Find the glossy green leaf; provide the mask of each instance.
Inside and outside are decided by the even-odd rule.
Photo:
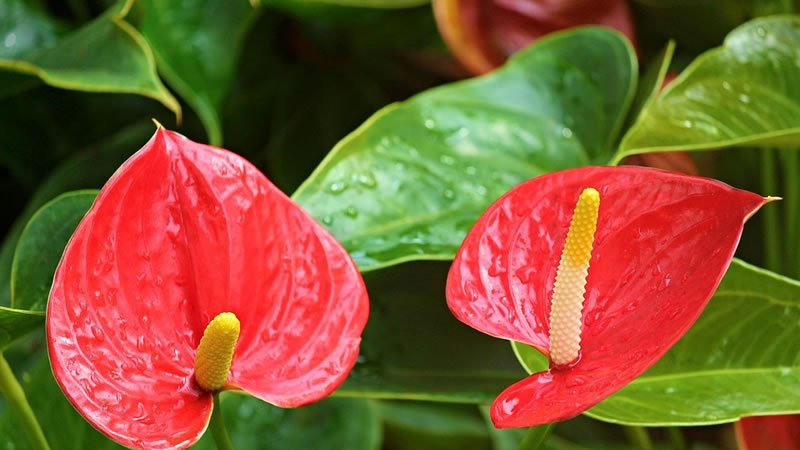
[[[705,150],[731,146],[760,145],[796,147],[800,144],[800,59],[797,55],[797,49],[800,45],[800,16],[778,16],[750,21],[731,32],[722,47],[709,51],[693,62],[657,99],[644,109],[639,119],[624,137],[616,161],[631,154],[659,151],[684,150]]]
[[[222,408],[227,429],[235,448],[253,450],[285,450],[292,449],[315,450],[377,450],[381,448],[381,429],[380,414],[374,401],[363,399],[328,398],[314,404],[294,409],[282,409],[245,394],[229,393],[222,396]],[[193,448],[197,450],[217,450],[209,430]]]
[[[25,0],[4,0],[0,5],[0,59],[12,59],[23,56],[38,49],[51,47],[58,41],[65,30],[65,26],[59,23],[45,13],[38,3]]]
[[[45,317],[43,312],[31,311],[11,308],[0,306],[0,351],[17,339],[25,335],[39,327],[43,327],[45,322]]]
[[[473,405],[459,405],[455,404],[400,401],[384,401],[379,404],[384,427],[384,446],[393,450],[433,450],[448,449],[471,450],[489,450],[491,445],[486,426],[477,408]]]
[[[673,58],[675,47],[674,41],[669,41],[659,54],[647,65],[638,83],[638,88],[626,120],[625,129],[630,128],[645,107],[650,105],[658,96],[663,84]]]
[[[0,305],[11,305],[10,275],[13,258],[19,238],[25,226],[36,211],[46,203],[62,193],[74,190],[100,188],[121,164],[147,141],[153,132],[153,124],[149,120],[145,122],[135,123],[128,127],[69,158],[41,182],[28,203],[25,209],[18,217],[8,232],[0,247]]]
[[[11,272],[11,304],[13,308],[42,312],[46,309],[47,301],[54,274],[65,247],[79,223],[91,206],[98,191],[76,191],[63,194],[46,204],[34,214],[22,233],[15,252]]]
[[[245,0],[196,0],[177,2],[170,0],[141,0],[142,17],[141,30],[155,54],[159,70],[166,80],[196,111],[207,131],[210,144],[222,145],[222,127],[220,113],[221,104],[229,90],[242,41],[256,10]]]
[[[78,414],[64,396],[52,375],[47,357],[45,355],[30,373],[18,374],[29,402],[43,430],[52,450],[68,450],[83,449],[100,450],[123,449],[98,432]],[[31,448],[23,427],[11,410],[0,414],[0,449],[30,450]]]
[[[734,259],[719,288],[699,319],[682,339],[654,366],[626,387],[588,412],[591,417],[616,423],[659,426],[666,425],[695,425],[731,422],[743,416],[800,413],[800,351],[797,334],[800,317],[800,283]]]
[[[370,317],[363,336],[359,360],[348,378],[336,392],[336,395],[455,402],[488,403],[502,390],[525,375],[505,342],[480,333],[457,321],[447,308],[444,296],[444,287],[448,265],[444,263],[416,262],[369,274],[365,277],[370,295],[371,306]]]
[[[635,89],[636,62],[631,47],[621,35],[608,29],[589,27],[551,35],[513,57],[504,67],[487,76],[434,89],[382,110],[337,145],[293,198],[328,228],[350,252],[363,271],[414,259],[451,259],[469,228],[490,203],[519,182],[547,172],[608,160]]]
[[[19,39],[26,43],[5,54],[0,54],[0,68],[36,76],[49,85],[60,88],[92,92],[129,93],[150,97],[160,102],[179,115],[181,106],[163,85],[157,75],[153,55],[140,33],[117,15],[118,8],[114,8],[81,28],[65,36],[56,42],[52,31],[41,17],[41,13],[29,6],[22,13],[12,16],[8,22],[0,21],[0,35],[7,39],[20,33]],[[18,0],[13,0],[10,9],[19,8]],[[23,30],[33,27],[37,29],[26,34]]]

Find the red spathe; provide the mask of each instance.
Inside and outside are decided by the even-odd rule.
[[[580,359],[572,367],[539,372],[509,387],[492,403],[491,416],[497,427],[526,427],[567,419],[581,413],[626,385],[657,361],[694,323],[724,275],[740,238],[744,221],[769,199],[710,180],[651,169],[631,167],[588,167],[544,175],[519,185],[492,205],[468,234],[450,270],[446,291],[449,307],[459,320],[485,333],[529,344],[549,354],[549,316],[553,285],[571,216],[581,190],[591,187],[600,191],[600,207],[594,246],[586,285]]]
[[[193,378],[195,351],[207,323],[220,312],[233,312],[241,322],[241,333],[236,347],[227,388],[240,389],[278,406],[299,406],[324,398],[344,380],[357,359],[361,334],[368,316],[368,298],[361,276],[347,253],[334,238],[244,159],[225,150],[195,143],[182,136],[160,128],[152,139],[117,171],[104,187],[69,242],[55,276],[47,311],[47,332],[50,358],[55,378],[76,409],[100,431],[125,446],[141,448],[185,448],[198,440],[207,426],[212,407],[211,395],[198,389]]]

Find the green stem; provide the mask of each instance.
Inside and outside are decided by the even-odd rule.
[[[33,450],[49,450],[49,446],[42,430],[33,412],[22,388],[9,365],[0,351],[0,391],[6,398],[10,407],[18,418],[25,430],[30,440],[31,444]]]
[[[684,435],[679,427],[667,427],[666,429],[668,436],[673,448],[676,450],[688,450],[687,444]]]
[[[529,428],[519,445],[517,450],[536,450],[540,449],[547,438],[550,432],[555,425],[555,423],[547,424]]]
[[[642,450],[653,450],[653,444],[646,428],[639,426],[626,426],[623,428],[628,439],[633,446]]]
[[[771,205],[766,205],[763,212],[764,222],[764,233],[765,263],[768,270],[777,272],[780,268],[780,250],[778,238],[780,233],[778,221],[778,212],[775,206]],[[773,151],[769,149],[764,149],[761,153],[761,173],[762,195],[774,195],[776,188],[775,178],[776,174],[775,162],[773,156]]]
[[[787,200],[783,202],[785,225],[785,236],[786,240],[784,260],[786,270],[785,274],[795,278],[800,277],[800,254],[797,250],[800,245],[799,236],[800,231],[798,221],[800,218],[800,158],[796,149],[790,149],[781,152],[781,157],[783,165],[784,193]]]
[[[233,446],[225,426],[221,406],[219,395],[220,395],[218,391],[213,394],[213,401],[214,405],[210,422],[210,428],[218,450],[233,450]]]

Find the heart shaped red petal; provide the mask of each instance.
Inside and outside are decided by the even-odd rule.
[[[471,230],[458,253],[448,277],[447,290],[448,305],[457,318],[484,333],[530,344],[549,355],[549,314],[554,281],[571,216],[579,195],[588,186],[600,191],[600,211],[587,281],[582,326],[580,360],[570,368],[548,370],[524,379],[501,393],[492,406],[492,419],[498,427],[532,426],[573,417],[611,395],[655,363],[692,325],[715,290],[729,264],[741,234],[744,221],[769,199],[712,180],[635,167],[588,167],[544,175],[517,186],[490,207]]]
[[[350,257],[334,238],[244,159],[225,150],[191,142],[182,136],[160,128],[152,139],[117,171],[100,193],[70,241],[55,276],[47,311],[47,329],[50,359],[57,382],[78,411],[99,430],[125,446],[143,448],[185,448],[195,442],[206,428],[212,407],[211,395],[198,389],[193,376],[195,351],[207,323],[220,312],[233,312],[242,324],[229,379],[230,388],[241,388],[277,405],[294,406],[318,400],[340,385],[354,364],[368,313],[368,299],[362,279]]]

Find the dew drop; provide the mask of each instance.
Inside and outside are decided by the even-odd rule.
[[[345,210],[345,215],[352,218],[356,218],[358,215],[358,211],[352,206],[348,206]]]
[[[511,399],[504,399],[501,404],[501,407],[504,414],[508,415],[512,415],[514,412],[518,403],[519,403],[519,398],[513,398]]]
[[[356,176],[356,181],[361,185],[367,188],[372,188],[376,187],[377,183],[376,179],[371,174],[365,173]]]
[[[328,191],[333,194],[339,194],[345,191],[347,187],[347,185],[342,181],[338,181],[331,183],[328,187]]]

